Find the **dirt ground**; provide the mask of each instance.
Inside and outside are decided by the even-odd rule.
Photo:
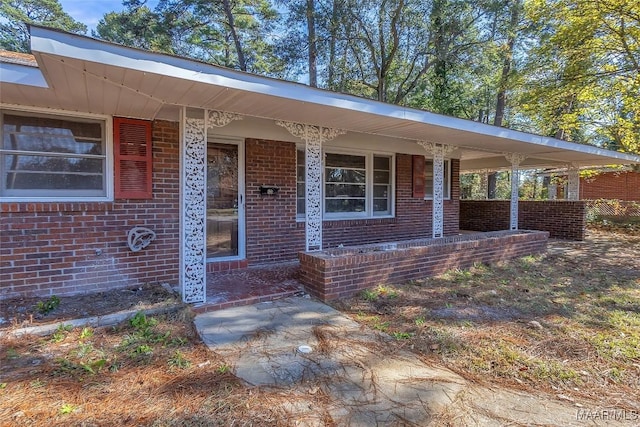
[[[140,310],[152,308],[166,303],[178,303],[180,299],[175,293],[157,284],[147,284],[118,290],[74,296],[51,297],[13,298],[0,301],[0,330],[20,328],[95,316],[100,316],[126,310]],[[50,311],[45,306],[48,302],[50,306]]]

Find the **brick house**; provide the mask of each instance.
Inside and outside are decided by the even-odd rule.
[[[0,56],[0,124],[3,128],[0,155],[0,299],[22,295],[60,295],[96,291],[146,282],[179,284],[185,302],[203,302],[207,273],[298,259],[298,252],[383,242],[456,236],[460,229],[459,173],[464,170],[511,167],[516,176],[519,167],[557,167],[568,163],[589,165],[640,162],[637,157],[416,110],[217,67],[191,60],[129,48],[47,28],[31,26],[32,56],[4,52]],[[517,198],[487,218],[502,216],[499,228],[518,230],[518,203]]]
[[[601,199],[626,201],[630,202],[635,201],[640,201],[640,173],[631,168],[623,168],[612,170],[609,168],[603,168],[599,169],[592,169],[588,175],[580,177],[580,182],[579,195],[581,200],[597,200]],[[560,198],[565,192],[559,192],[558,197]]]
[[[580,189],[580,198],[588,200],[603,199],[613,199],[627,201],[640,201],[640,173],[632,170],[623,170],[619,171],[609,171],[600,173],[590,177],[581,178]]]

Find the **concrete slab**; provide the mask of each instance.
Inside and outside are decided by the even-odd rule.
[[[438,426],[442,425],[461,426],[547,425],[552,426],[607,425],[601,414],[612,415],[608,412],[542,394],[532,394],[495,387],[486,387],[470,383],[451,371],[424,363],[416,354],[403,350],[397,345],[391,345],[389,336],[363,327],[330,307],[307,298],[291,298],[279,301],[201,314],[195,317],[196,327],[204,342],[233,366],[236,375],[252,386],[275,387],[284,391],[290,398],[277,403],[291,416],[292,425],[307,426],[339,425],[352,426],[401,425]],[[616,420],[617,425],[637,425],[637,411],[626,413],[628,419]],[[308,353],[302,346],[309,346],[312,350]]]
[[[457,396],[465,387],[465,381],[452,372],[426,365],[412,353],[393,350],[394,346],[385,345],[389,337],[363,328],[355,322],[328,306],[306,298],[291,298],[271,303],[266,303],[201,314],[195,317],[195,325],[204,342],[214,351],[222,355],[234,369],[235,374],[252,386],[297,387],[315,387],[330,400],[328,412],[333,421],[340,425],[365,426],[395,423],[426,425],[432,417],[454,402]],[[302,346],[312,348],[308,354]]]

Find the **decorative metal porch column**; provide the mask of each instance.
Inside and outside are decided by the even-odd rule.
[[[556,200],[557,198],[557,184],[553,183],[550,183],[548,186],[548,199],[551,200]]]
[[[489,198],[488,195],[488,177],[489,171],[485,169],[485,170],[480,171],[480,190],[482,195],[482,199],[486,200]]]
[[[231,113],[190,108],[182,108],[182,119],[181,192],[180,277],[181,292],[183,301],[187,303],[204,302],[206,298],[206,188],[207,130],[209,126],[220,127],[243,117]]]
[[[418,141],[416,142],[426,150],[429,154],[433,156],[433,193],[432,216],[432,234],[433,238],[439,238],[444,236],[444,211],[443,207],[444,193],[443,179],[444,177],[444,157],[458,147],[446,144],[440,144],[429,141]]]
[[[504,153],[505,157],[511,164],[511,194],[510,217],[510,230],[518,230],[518,213],[519,191],[519,165],[526,159],[526,155],[518,153]]]
[[[306,173],[305,182],[306,193],[305,198],[305,221],[306,251],[322,250],[322,167],[323,163],[322,154],[322,146],[323,142],[329,141],[347,132],[343,130],[293,122],[281,121],[276,121],[276,124],[283,127],[296,138],[302,139],[305,143],[305,169]]]
[[[568,181],[567,200],[579,200],[580,179],[579,176],[579,168],[575,165],[571,164],[567,170],[568,177]]]

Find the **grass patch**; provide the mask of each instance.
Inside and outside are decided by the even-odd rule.
[[[398,298],[399,294],[397,288],[390,286],[381,284],[376,287],[372,289],[366,289],[361,292],[361,297],[366,301],[371,302],[375,302],[381,299],[393,299]]]

